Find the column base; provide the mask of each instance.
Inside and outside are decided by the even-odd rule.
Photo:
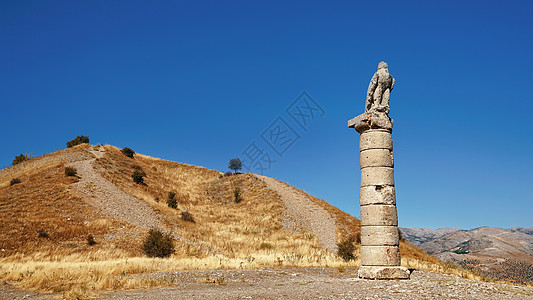
[[[360,266],[358,273],[358,278],[369,279],[385,280],[390,279],[410,279],[410,271],[406,267],[400,266]]]

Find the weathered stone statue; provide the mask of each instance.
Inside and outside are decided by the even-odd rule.
[[[360,156],[361,178],[360,200],[361,210],[361,261],[362,265],[358,273],[359,278],[378,279],[408,279],[411,275],[407,268],[400,266],[399,235],[394,180],[394,166],[392,136],[393,121],[388,117],[390,93],[394,86],[394,79],[388,72],[388,65],[384,62],[379,62],[378,70],[373,76],[368,89],[364,113],[348,121],[348,126],[360,133]]]
[[[394,86],[395,82],[394,78],[390,75],[388,71],[388,67],[387,63],[382,61],[378,65],[378,69],[372,78],[368,88],[365,107],[365,112],[375,110],[387,113],[390,111],[389,106],[390,94]]]

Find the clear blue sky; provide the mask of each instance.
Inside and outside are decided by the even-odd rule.
[[[20,153],[42,154],[66,147],[65,142],[81,134],[88,135],[92,144],[102,143],[131,148],[146,155],[227,171],[228,159],[239,156],[254,141],[276,160],[264,174],[288,182],[358,217],[359,172],[358,133],[346,127],[346,121],[363,112],[366,89],[379,61],[385,60],[397,82],[391,97],[391,116],[394,120],[395,168],[400,227],[428,227],[533,226],[533,128],[531,115],[533,108],[533,21],[530,1],[365,1],[360,4],[348,1],[4,1],[0,2],[0,60],[1,138],[0,165],[5,167]],[[305,90],[324,109],[302,129],[284,110]],[[296,141],[277,158],[260,136],[276,120],[291,128]]]

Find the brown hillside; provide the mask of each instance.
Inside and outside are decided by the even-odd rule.
[[[216,269],[255,268],[263,266],[326,267],[358,266],[359,259],[346,263],[334,253],[323,249],[324,241],[341,241],[349,235],[360,234],[360,224],[358,220],[325,202],[283,183],[251,174],[228,175],[205,168],[153,158],[138,154],[130,159],[114,146],[93,146],[84,144],[27,161],[0,171],[0,214],[2,218],[0,234],[0,281],[16,281],[16,286],[47,292],[63,292],[65,297],[87,297],[97,290],[161,286],[169,283],[132,275],[174,269]],[[143,240],[148,230],[154,226],[173,235],[176,253],[164,260],[147,258],[141,250]],[[402,264],[412,267],[467,274],[444,264],[435,258],[402,240],[401,244]],[[335,227],[333,231],[320,230],[321,222],[311,219],[319,213],[328,215]],[[137,184],[131,178],[135,170],[145,172],[144,184]],[[177,209],[169,208],[166,203],[170,191],[176,193]],[[65,177],[65,166],[77,167],[78,177]],[[291,203],[305,203],[310,211],[296,211],[302,207],[286,208]],[[98,244],[89,246],[86,240],[90,234]],[[240,201],[235,201],[234,191],[238,188],[241,192]],[[183,219],[183,212],[193,217],[194,223]],[[21,184],[9,185],[12,178],[20,178]]]

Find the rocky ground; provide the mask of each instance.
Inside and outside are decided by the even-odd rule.
[[[173,286],[159,289],[115,292],[108,292],[102,295],[102,299],[533,299],[533,287],[527,287],[481,282],[465,279],[455,276],[423,271],[413,271],[411,280],[374,281],[355,278],[356,269],[305,268],[266,268],[258,270],[207,271],[180,271],[157,273],[148,276],[164,279],[173,282]],[[51,299],[60,295],[39,295],[16,290],[5,284],[0,284],[0,299]]]

